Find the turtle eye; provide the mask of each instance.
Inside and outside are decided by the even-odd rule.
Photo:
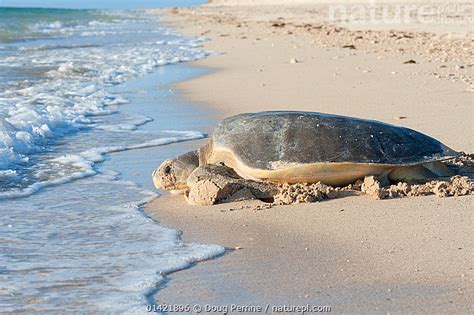
[[[171,172],[171,167],[170,166],[166,166],[164,170],[165,175],[166,174],[170,174]]]

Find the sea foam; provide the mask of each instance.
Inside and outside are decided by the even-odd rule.
[[[129,78],[143,75],[149,73],[160,66],[203,58],[209,54],[199,48],[203,39],[191,39],[172,36],[165,29],[155,28],[136,29],[136,24],[144,20],[141,18],[106,21],[90,21],[80,24],[74,22],[64,26],[65,21],[56,21],[35,24],[32,28],[43,32],[71,30],[66,40],[41,42],[37,45],[18,43],[16,52],[10,54],[0,60],[0,68],[14,72],[27,70],[32,79],[12,82],[0,94],[0,170],[5,171],[37,167],[30,157],[50,149],[58,139],[91,128],[133,130],[142,123],[117,126],[103,126],[97,117],[117,113],[116,106],[128,103],[127,99],[123,96],[106,92],[105,88],[122,83]],[[84,42],[85,31],[98,32],[111,31],[118,33],[105,39],[98,39],[96,34],[91,35],[90,39]],[[167,39],[156,39],[156,31],[161,31],[161,37]],[[31,192],[36,190],[41,184],[26,189]],[[122,36],[128,32],[134,35],[129,38]],[[137,40],[137,32],[145,33]],[[0,173],[0,179],[9,180]],[[70,40],[76,36],[76,41]],[[162,143],[159,139],[155,143]]]
[[[200,49],[202,40],[178,37],[155,25],[155,18],[134,14],[119,14],[99,20],[97,12],[65,10],[12,9],[3,15],[0,8],[0,25],[10,25],[17,38],[8,38],[13,44],[1,45],[0,72],[0,252],[0,302],[3,312],[57,313],[65,311],[87,313],[147,313],[146,304],[155,303],[155,293],[168,273],[191,266],[194,262],[214,257],[225,252],[224,246],[182,242],[179,232],[162,227],[145,213],[141,206],[158,194],[145,189],[144,180],[139,184],[136,175],[127,176],[111,156],[130,154],[124,158],[134,173],[149,171],[149,164],[145,170],[146,156],[140,154],[138,162],[129,158],[140,149],[158,146],[163,150],[167,144],[204,138],[206,134],[193,130],[167,130],[150,117],[140,113],[140,102],[114,91],[113,87],[130,79],[153,72],[157,67],[201,58],[210,54]],[[175,129],[190,129],[186,125],[177,123]],[[155,123],[147,132],[141,125]],[[159,159],[153,156],[149,163],[154,165]],[[21,14],[23,19],[11,19],[15,14]],[[16,29],[19,20],[25,24]]]

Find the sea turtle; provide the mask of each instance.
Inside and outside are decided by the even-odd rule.
[[[370,175],[384,176],[394,182],[424,182],[439,177],[450,176],[454,173],[440,161],[459,156],[460,154],[431,137],[410,129],[376,121],[314,112],[288,111],[271,111],[265,112],[241,114],[227,118],[217,125],[208,142],[196,151],[189,152],[174,159],[164,161],[153,173],[153,180],[156,187],[169,190],[187,190],[187,177],[200,165],[215,165],[222,164],[233,169],[242,178],[251,180],[278,183],[312,183],[320,181],[325,184],[335,186],[343,186]]]

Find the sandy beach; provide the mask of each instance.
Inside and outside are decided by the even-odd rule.
[[[364,196],[353,196],[316,203],[266,208],[260,200],[210,206],[188,206],[182,196],[165,194],[146,205],[147,211],[163,225],[183,231],[182,240],[223,244],[229,251],[219,258],[199,263],[191,268],[168,275],[157,296],[157,304],[244,305],[295,305],[330,306],[333,313],[393,314],[441,314],[445,313],[468,314],[473,312],[474,284],[472,240],[474,236],[473,221],[474,196],[443,198],[433,196],[379,200]],[[472,35],[461,14],[457,14],[457,22],[445,25],[411,22],[398,25],[351,23],[328,21],[328,5],[315,1],[296,1],[288,6],[277,0],[255,1],[235,1],[227,0],[187,9],[155,10],[179,33],[207,37],[204,49],[223,53],[197,61],[195,65],[213,69],[209,74],[177,84],[181,97],[208,107],[220,118],[238,113],[284,109],[314,111],[373,119],[414,129],[434,137],[458,151],[474,153],[473,76]],[[432,0],[428,6],[438,6]],[[195,142],[196,150],[201,142]]]

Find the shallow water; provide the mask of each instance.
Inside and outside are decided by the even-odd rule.
[[[0,214],[0,304],[2,311],[57,312],[63,310],[90,311],[145,312],[162,274],[189,266],[194,262],[224,253],[223,246],[182,243],[177,231],[161,227],[144,213],[140,205],[156,195],[150,180],[150,172],[162,159],[184,152],[186,145],[174,144],[204,137],[213,121],[207,112],[193,105],[178,102],[168,84],[198,74],[203,70],[174,64],[205,57],[208,53],[200,49],[201,39],[180,37],[159,26],[159,18],[132,12],[109,12],[89,11],[65,12],[24,9],[28,11],[0,13],[6,15],[22,14],[23,26],[16,29],[9,28],[7,19],[0,19],[0,26],[11,31],[0,33]]]

